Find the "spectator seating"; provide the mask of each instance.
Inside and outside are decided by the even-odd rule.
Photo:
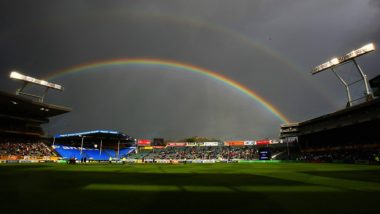
[[[49,147],[44,144],[41,140],[37,139],[33,140],[27,139],[23,139],[19,138],[21,139],[1,139],[0,142],[0,156],[32,156],[36,157],[49,156],[56,156]]]
[[[116,158],[118,152],[112,149],[105,149],[100,153],[100,149],[95,149],[83,148],[82,153],[82,155],[80,151],[80,147],[67,146],[61,145],[55,145],[54,148],[57,153],[62,157],[65,159],[75,158],[78,160],[85,158],[88,160],[94,160],[98,161],[105,160],[109,160],[110,157],[115,158]],[[122,157],[128,154],[134,150],[134,148],[121,148],[119,152],[119,157]]]

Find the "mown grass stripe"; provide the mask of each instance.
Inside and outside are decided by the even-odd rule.
[[[89,184],[82,189],[87,190],[110,191],[118,191],[157,192],[331,192],[342,191],[339,189],[330,187],[318,186],[307,185],[291,186],[280,186],[276,185],[270,186],[208,186],[186,185],[140,185],[118,184]]]

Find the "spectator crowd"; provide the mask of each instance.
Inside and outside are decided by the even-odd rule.
[[[37,157],[46,156],[53,156],[54,154],[48,146],[39,140],[23,139],[0,139],[0,156],[39,156]]]
[[[360,162],[379,163],[380,155],[380,149],[371,149],[365,150],[361,149],[363,150],[331,150],[325,151],[305,152],[301,153],[297,159],[298,160],[314,162],[336,162],[353,163]]]
[[[174,159],[178,160],[191,159],[201,159],[205,160],[218,159],[242,159],[249,160],[258,159],[258,149],[251,147],[253,146],[236,147],[220,146],[210,147],[204,146],[206,147],[168,147],[160,149],[156,149],[143,151],[139,154],[132,154],[127,158],[133,158],[156,159]]]

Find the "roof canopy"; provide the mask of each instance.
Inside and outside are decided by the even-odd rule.
[[[81,137],[90,138],[103,138],[114,139],[131,141],[134,140],[131,136],[125,135],[124,133],[116,131],[108,130],[94,130],[90,131],[87,131],[74,133],[58,134],[57,134],[53,136],[57,139],[62,138],[83,138]]]
[[[71,111],[71,109],[66,107],[60,106],[44,103],[37,102],[30,99],[5,92],[0,91],[0,114],[16,117],[23,118],[32,118],[37,119],[46,120],[51,117],[63,114]]]

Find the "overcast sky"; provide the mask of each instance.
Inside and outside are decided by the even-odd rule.
[[[121,58],[145,57],[178,61],[215,71],[240,83],[259,94],[292,121],[301,121],[342,109],[347,102],[344,89],[331,71],[312,76],[311,69],[333,57],[342,55],[369,42],[380,44],[380,0],[374,0],[228,0],[188,0],[82,1],[78,0],[58,1],[51,0],[41,1],[1,0],[0,8],[0,90],[14,92],[21,84],[7,78],[11,69],[38,78],[44,78],[64,68],[86,63]],[[48,102],[74,108],[71,113],[53,118],[45,128],[49,134],[99,129],[119,130],[136,137],[178,139],[194,135],[224,139],[254,139],[278,137],[281,121],[256,101],[235,89],[204,75],[196,74],[180,69],[161,66],[125,65],[90,69],[85,72],[62,76],[51,81],[66,86],[64,93],[52,92],[48,95]],[[379,52],[374,52],[357,60],[371,79],[380,73]],[[357,76],[352,65],[345,65],[338,70],[348,79],[355,80]],[[362,96],[363,90],[358,86],[354,88],[354,96]]]

